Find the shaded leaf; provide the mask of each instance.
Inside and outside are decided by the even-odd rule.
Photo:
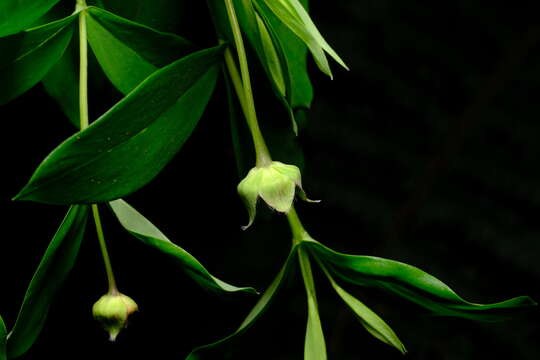
[[[322,268],[329,280],[332,286],[336,292],[349,307],[354,311],[361,323],[368,332],[376,338],[389,345],[393,346],[403,354],[405,354],[406,350],[404,346],[393,330],[378,315],[356,298],[347,292],[338,285],[324,266],[322,264]]]
[[[66,50],[62,56],[42,80],[45,90],[59,105],[65,115],[76,128],[80,128],[79,103],[79,88],[78,84],[79,80],[78,56],[78,50],[73,41],[68,46]]]
[[[83,13],[87,16],[88,36],[89,42],[96,57],[107,76],[119,91],[126,94],[134,88],[143,80],[159,68],[169,64],[185,55],[193,46],[186,40],[173,34],[159,32],[148,27],[120,17],[101,9],[95,7],[91,7]]]
[[[28,27],[55,5],[60,0],[2,0],[0,3],[0,37],[8,35],[14,34]]]
[[[15,324],[8,336],[7,351],[9,358],[17,357],[25,353],[32,345],[38,336],[44,324],[50,306],[55,295],[68,275],[75,262],[85,229],[88,211],[88,207],[84,205],[74,205],[69,210],[65,218],[54,236],[45,253],[29,285]]]
[[[280,288],[283,282],[290,270],[295,258],[297,247],[294,247],[291,251],[285,263],[278,274],[266,290],[238,328],[238,329],[231,334],[213,343],[195,348],[187,357],[186,360],[223,359],[223,354],[222,352],[224,347],[233,345],[235,340],[236,340],[248,329],[253,325],[256,321],[267,309]]]
[[[492,304],[477,304],[466,301],[459,296],[443,282],[431,275],[413,266],[400,262],[372,256],[347,255],[334,251],[311,239],[305,243],[328,268],[331,274],[335,274],[347,281],[358,285],[376,287],[395,294],[426,308],[439,315],[460,317],[484,321],[492,321],[501,320],[509,317],[519,309],[537,305],[530,297],[523,296]]]
[[[73,29],[72,24],[78,15],[73,15],[66,18],[0,39],[0,82],[2,86],[0,90],[0,105],[6,103],[31,88],[40,81],[60,58],[72,37]]]
[[[7,332],[5,324],[1,316],[0,317],[0,360],[7,360],[6,348],[7,336]]]
[[[202,114],[214,89],[217,73],[217,65],[222,59],[222,47],[217,47],[195,53],[177,61],[157,71],[144,81],[135,89],[85,130],[70,137],[50,154],[38,168],[28,183],[15,198],[55,204],[92,203],[114,200],[134,192],[154,178],[172,158],[191,134]]]
[[[96,4],[110,12],[144,25],[163,31],[174,32],[183,19],[185,11],[185,5],[186,1],[178,0],[130,0],[129,6],[126,6],[125,0],[96,0]]]
[[[122,226],[129,232],[145,244],[158,250],[171,257],[179,263],[190,277],[205,289],[220,292],[232,292],[243,291],[256,293],[255,289],[244,287],[240,288],[226,283],[210,274],[199,261],[186,251],[171,241],[154,225],[141,214],[123,200],[119,199],[109,203],[111,207]]]

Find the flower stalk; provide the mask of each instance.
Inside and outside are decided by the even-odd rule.
[[[79,101],[80,123],[80,131],[85,130],[89,125],[88,94],[88,47],[86,17],[82,12],[78,17],[79,21],[79,57],[80,61],[79,78]],[[92,204],[91,206],[100,248],[104,262],[108,283],[108,294],[118,294],[116,283],[102,227],[98,206],[97,204]],[[76,11],[84,11],[87,5],[85,0],[77,0],[76,5]]]
[[[234,86],[247,122],[253,141],[255,150],[257,167],[264,167],[271,163],[271,157],[258,123],[252,89],[246,52],[239,23],[236,14],[232,0],[224,0],[235,43],[240,70],[238,71],[230,53],[225,55],[226,65]]]

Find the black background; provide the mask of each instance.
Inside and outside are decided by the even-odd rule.
[[[312,16],[323,34],[352,69],[348,73],[334,64],[335,80],[326,79],[309,60],[316,97],[308,121],[298,140],[305,152],[304,186],[310,197],[324,200],[318,205],[298,203],[299,212],[312,236],[334,249],[349,253],[381,256],[414,264],[438,277],[471,302],[487,303],[527,294],[539,299],[540,211],[540,174],[537,167],[540,153],[540,27],[535,6],[524,1],[514,5],[477,0],[445,1],[312,1]],[[91,317],[90,307],[106,290],[104,271],[91,221],[75,267],[53,305],[41,336],[24,359],[53,358],[184,358],[192,348],[219,338],[234,330],[256,299],[247,295],[214,296],[203,291],[172,262],[141,244],[120,228],[107,209],[103,209],[104,225],[120,290],[134,298],[142,309],[113,345]],[[214,274],[231,283],[265,289],[287,256],[291,240],[284,217],[260,207],[256,224],[244,233],[239,228],[248,218],[235,192],[238,178],[230,136],[224,87],[220,85],[203,119],[180,153],[153,182],[126,199],[176,242],[196,256]],[[26,182],[41,159],[75,130],[40,85],[0,109],[3,127],[2,239],[0,243],[0,311],[9,328],[14,322],[27,285],[49,241],[65,213],[66,208],[9,200]],[[538,359],[540,332],[538,311],[505,323],[483,324],[466,320],[434,317],[404,301],[373,290],[345,286],[389,322],[408,349],[410,359]],[[271,308],[235,346],[231,359],[302,359],[306,317],[305,296],[299,273],[293,273]],[[398,352],[370,336],[331,290],[321,273],[315,272],[321,315],[330,359],[402,358]],[[214,44],[214,34],[204,1],[192,1],[179,13],[179,23],[169,24],[161,30],[175,31],[205,47]],[[263,76],[255,76],[256,98],[263,127],[289,128],[286,116],[272,96]],[[95,81],[89,97],[93,119],[121,97],[108,86]]]

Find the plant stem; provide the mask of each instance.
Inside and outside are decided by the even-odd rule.
[[[230,48],[226,48],[224,55],[225,61],[231,80],[239,101],[241,107],[244,114],[248,114],[248,109],[245,98],[244,93],[244,89],[242,84],[242,80],[237,68]]]
[[[87,38],[86,15],[82,12],[79,16],[80,69],[79,76],[79,101],[80,123],[80,131],[86,129],[89,125],[88,96],[88,51]],[[100,219],[98,206],[95,204],[91,205],[99,243],[105,266],[108,282],[108,290],[109,294],[114,294],[118,293],[110,259],[107,248]],[[86,6],[86,0],[77,0],[76,10],[83,10]]]
[[[226,61],[228,69],[240,101],[245,103],[242,107],[249,128],[253,139],[256,156],[256,167],[262,167],[267,166],[272,160],[259,126],[256,113],[246,53],[244,43],[242,38],[241,31],[234,7],[233,0],[224,0],[234,39],[237,51],[238,58],[243,86],[243,95],[235,82],[239,84],[237,71],[233,61]]]
[[[290,210],[287,214],[287,218],[293,237],[293,246],[299,243],[304,239],[309,238],[309,235],[303,226],[293,204]]]
[[[113,295],[118,292],[115,279],[113,272],[111,263],[107,248],[106,242],[104,236],[101,222],[97,203],[91,205],[96,228],[96,230],[100,246],[101,251],[105,266],[107,276],[108,284],[108,292]]]
[[[88,100],[88,52],[87,35],[86,16],[83,14],[79,14],[79,40],[80,60],[79,83],[79,100],[80,122],[80,129],[83,130],[88,127],[89,123]],[[86,3],[85,0],[77,0],[77,9],[82,9],[86,7]]]

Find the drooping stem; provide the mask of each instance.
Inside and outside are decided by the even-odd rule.
[[[225,63],[235,91],[237,95],[240,105],[244,114],[247,116],[248,112],[248,108],[246,102],[244,93],[244,88],[242,84],[242,79],[240,75],[235,62],[230,48],[227,48],[224,53]]]
[[[114,295],[118,292],[114,275],[104,236],[97,203],[91,205],[96,228],[96,230],[101,251],[106,271],[108,283],[108,293]]]
[[[80,131],[86,129],[89,125],[88,96],[88,49],[87,36],[86,15],[82,12],[79,16],[79,42],[80,58],[79,81],[79,101],[80,123]],[[100,248],[104,262],[108,281],[108,293],[115,294],[118,292],[114,275],[104,236],[98,206],[93,203],[91,206]],[[80,10],[84,11],[87,5],[85,0],[77,0],[76,6],[76,10]]]
[[[236,14],[234,7],[233,0],[224,0],[234,39],[237,52],[242,83],[242,89],[237,86],[240,82],[238,79],[238,72],[235,64],[231,56],[226,63],[227,67],[232,79],[241,104],[244,103],[242,107],[249,128],[253,139],[256,156],[256,167],[263,167],[267,165],[271,162],[271,157],[260,129],[257,118],[250,77],[248,63],[244,44],[239,23]]]

